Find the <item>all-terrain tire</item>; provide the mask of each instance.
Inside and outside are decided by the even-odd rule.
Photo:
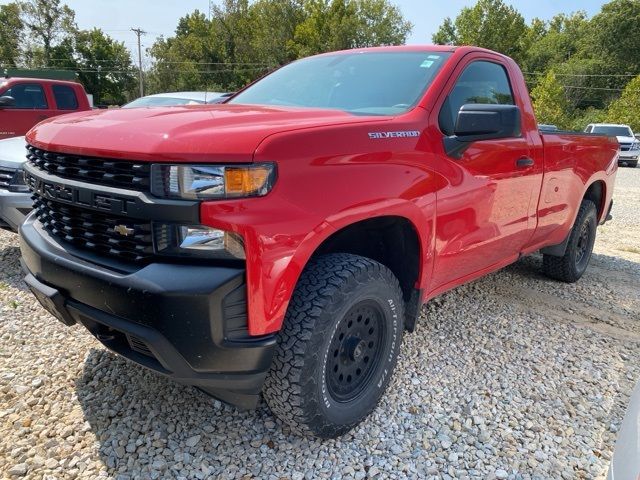
[[[291,299],[279,338],[271,369],[264,384],[263,395],[272,412],[295,433],[323,438],[333,438],[344,434],[364,419],[375,407],[386,389],[397,361],[403,333],[404,303],[398,280],[388,268],[368,258],[349,254],[328,254],[311,261],[302,274]]]
[[[573,283],[580,279],[586,270],[590,260],[596,236],[597,222],[597,210],[595,204],[590,200],[583,200],[580,207],[573,227],[571,231],[566,250],[563,256],[559,257],[546,254],[543,255],[543,270],[546,275],[554,279],[569,283]]]

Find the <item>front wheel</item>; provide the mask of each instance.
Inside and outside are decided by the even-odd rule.
[[[576,220],[570,234],[566,250],[562,257],[551,256],[547,254],[543,255],[543,269],[545,274],[549,277],[569,283],[575,283],[585,272],[590,260],[596,236],[597,220],[597,210],[595,204],[589,200],[583,200],[579,209]]]
[[[344,434],[364,419],[375,407],[386,389],[397,361],[403,332],[404,304],[399,282],[388,268],[370,259],[350,254],[329,254],[313,260],[303,272],[292,297],[281,332],[273,363],[263,389],[264,398],[274,414],[295,432],[325,438],[331,438]]]

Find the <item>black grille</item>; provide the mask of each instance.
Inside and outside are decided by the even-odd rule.
[[[630,151],[631,149],[632,144],[628,143],[630,144],[620,144],[621,151]]]
[[[45,151],[29,145],[27,157],[30,164],[45,172],[64,178],[97,184],[141,191],[150,191],[150,163],[138,162],[71,155]]]
[[[16,170],[3,167],[0,167],[0,188],[3,189],[7,189],[9,186],[9,184],[14,175]]]
[[[79,247],[101,254],[127,261],[138,262],[144,262],[150,259],[153,254],[153,250],[151,234],[151,224],[122,217],[101,214],[93,211],[45,199],[36,194],[33,197],[36,216],[46,230],[56,237]]]

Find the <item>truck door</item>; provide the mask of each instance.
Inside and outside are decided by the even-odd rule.
[[[542,157],[532,145],[527,127],[536,124],[529,107],[527,113],[531,118],[522,124],[522,134],[516,137],[477,141],[469,144],[468,148],[456,159],[445,152],[437,156],[436,169],[446,180],[448,186],[437,193],[435,256],[431,286],[431,290],[471,278],[515,260],[535,229],[535,206],[542,176]],[[523,105],[519,96],[523,92],[514,92],[507,70],[500,57],[493,57],[488,54],[475,54],[461,63],[454,73],[446,91],[446,97],[440,97],[431,118],[436,122],[443,137],[452,135],[460,107],[469,104],[502,104],[518,106],[522,115],[529,105]]]
[[[0,138],[6,138],[24,135],[28,130],[41,121],[53,115],[55,111],[47,98],[43,85],[36,83],[28,82],[14,83],[7,89],[0,93],[0,96],[9,96],[15,99],[15,104],[12,106],[0,108]]]

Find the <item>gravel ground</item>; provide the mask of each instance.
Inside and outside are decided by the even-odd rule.
[[[586,276],[573,286],[547,280],[539,274],[541,258],[533,255],[504,270],[437,298],[425,307],[417,333],[405,336],[401,360],[387,395],[372,416],[351,433],[336,441],[319,441],[291,436],[262,404],[257,411],[240,413],[190,388],[177,385],[109,353],[83,329],[64,327],[38,306],[21,281],[17,236],[0,231],[0,471],[5,477],[44,478],[282,478],[394,478],[417,477],[448,478],[604,478],[618,429],[633,385],[640,377],[640,222],[636,211],[640,201],[640,169],[620,169],[616,190],[613,222],[600,229],[594,256]]]

